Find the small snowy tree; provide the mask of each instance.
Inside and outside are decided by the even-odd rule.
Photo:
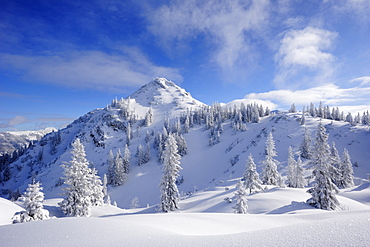
[[[273,138],[271,131],[267,139],[266,144],[265,150],[266,152],[265,159],[263,162],[264,166],[263,169],[262,180],[263,184],[270,185],[272,185],[283,186],[283,182],[282,178],[280,174],[277,170],[277,167],[278,161],[273,158],[273,157],[277,156],[277,154],[275,150],[275,143],[273,139]]]
[[[49,219],[49,211],[43,208],[44,193],[40,190],[42,190],[41,184],[38,182],[33,184],[29,184],[27,189],[23,196],[20,199],[24,201],[24,205],[25,211],[22,211],[15,214],[13,218],[13,223],[17,223],[40,220]]]
[[[320,120],[317,130],[314,149],[313,156],[313,162],[316,168],[313,170],[313,174],[315,181],[314,187],[306,191],[311,194],[311,198],[307,200],[307,203],[319,209],[334,210],[339,206],[339,202],[333,193],[339,193],[337,186],[333,183],[329,174],[329,167],[331,163],[331,158],[330,147],[327,142],[328,136],[325,129]]]
[[[139,207],[139,200],[137,196],[133,198],[131,202],[131,209],[134,209]]]
[[[114,176],[115,166],[114,156],[112,150],[110,150],[109,155],[109,157],[107,161],[108,166],[107,171],[107,184],[108,184],[112,185],[114,180]]]
[[[350,160],[350,156],[347,149],[344,149],[342,161],[340,165],[340,169],[339,169],[341,174],[341,178],[338,183],[340,188],[348,188],[354,186],[353,175],[353,168],[352,164]]]
[[[249,154],[248,158],[248,162],[247,162],[243,177],[244,185],[247,190],[249,190],[249,193],[257,192],[259,191],[263,191],[262,182],[259,178],[259,175],[257,171],[256,170],[256,166],[254,162],[253,158],[251,154]]]
[[[243,214],[247,214],[248,205],[247,204],[247,195],[248,195],[243,185],[241,180],[239,180],[237,186],[237,191],[235,192],[236,200],[236,204],[234,207],[234,212],[236,213]]]
[[[164,153],[163,154],[164,158],[163,165],[163,169],[162,167],[163,173],[162,180],[160,184],[161,190],[159,209],[160,211],[165,212],[173,211],[178,208],[179,192],[176,184],[176,180],[179,175],[179,172],[181,168],[180,163],[181,156],[178,153],[178,149],[175,138],[170,133],[166,141]]]
[[[340,159],[339,154],[336,148],[335,143],[333,140],[332,145],[330,148],[331,158],[330,156],[331,162],[329,165],[329,175],[334,183],[335,185],[339,186],[339,181],[341,180],[340,167],[341,162]]]

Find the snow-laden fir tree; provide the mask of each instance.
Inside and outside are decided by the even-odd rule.
[[[139,207],[139,200],[137,196],[133,198],[131,202],[131,209],[134,209]]]
[[[127,175],[125,171],[124,164],[124,160],[121,153],[120,149],[118,149],[114,161],[114,173],[112,185],[115,186],[119,186],[123,185],[127,178]]]
[[[288,151],[288,159],[287,163],[288,167],[288,174],[287,179],[288,187],[295,187],[294,184],[295,177],[296,171],[295,173],[296,167],[296,160],[294,159],[294,155],[291,146],[289,146]]]
[[[249,190],[249,193],[263,191],[262,182],[259,177],[259,175],[257,171],[256,170],[256,166],[253,159],[252,154],[249,154],[247,164],[246,162],[246,167],[243,175],[243,179],[244,185],[246,190]]]
[[[280,174],[277,169],[278,160],[274,159],[277,155],[275,148],[275,143],[273,139],[272,133],[270,132],[267,139],[266,143],[265,152],[266,152],[265,159],[262,163],[264,164],[262,176],[262,180],[263,184],[270,185],[284,186],[283,184],[283,180]]]
[[[114,154],[113,154],[112,150],[110,150],[107,162],[108,166],[107,171],[107,184],[108,184],[112,185],[114,180],[115,166]]]
[[[128,174],[130,171],[130,165],[131,153],[127,145],[125,145],[124,153],[123,162],[124,173]]]
[[[137,157],[137,165],[140,166],[146,163],[145,155],[145,151],[140,143],[137,148],[137,151],[135,156]]]
[[[178,150],[175,138],[170,133],[166,141],[165,148],[163,155],[164,159],[162,168],[163,172],[162,180],[160,184],[161,192],[159,208],[159,211],[166,212],[173,211],[178,208],[179,192],[176,184],[176,180],[179,175],[179,172],[181,168],[180,163],[181,156],[178,154]]]
[[[330,148],[331,157],[331,162],[329,166],[329,175],[336,186],[339,186],[339,181],[341,180],[340,167],[340,162],[341,164],[339,153],[336,148],[335,143],[333,140],[331,147]]]
[[[99,198],[94,198],[96,191],[94,187],[97,186],[96,179],[96,173],[89,168],[89,163],[86,157],[84,147],[79,138],[72,143],[72,158],[70,162],[65,162],[62,166],[64,169],[64,183],[68,186],[62,189],[67,192],[63,193],[68,197],[63,200],[59,205],[65,215],[72,216],[85,217],[90,216],[90,206],[92,206],[94,201],[99,201]],[[102,186],[100,186],[101,194],[102,192]]]
[[[339,170],[340,170],[341,176],[340,180],[338,181],[339,187],[340,188],[348,188],[354,186],[353,168],[352,164],[350,160],[350,156],[347,149],[344,149],[342,159]]]
[[[243,214],[247,214],[248,205],[247,202],[248,201],[247,198],[248,193],[247,192],[243,185],[242,181],[240,180],[239,179],[237,186],[237,190],[235,193],[236,200],[236,204],[234,207],[234,212],[236,213]]]
[[[91,168],[90,171],[90,178],[91,198],[91,205],[94,206],[102,206],[104,203],[104,188],[102,182],[100,178],[97,174],[97,170],[95,168]]]
[[[306,184],[306,183],[304,176],[304,170],[302,166],[302,162],[300,156],[298,156],[296,162],[295,176],[293,182],[294,180],[293,186],[294,184],[295,188],[304,188]]]
[[[108,184],[107,183],[108,179],[107,181],[107,176],[108,175],[104,174],[103,179],[103,191],[104,199],[103,197],[104,203],[105,203],[110,205],[111,203],[110,197],[108,193],[107,186]]]
[[[37,183],[29,184],[27,189],[23,196],[20,199],[24,201],[24,205],[25,211],[17,212],[13,217],[13,223],[17,223],[40,220],[49,219],[49,211],[43,208],[44,193],[42,192],[42,188],[40,183],[38,181]]]
[[[313,188],[309,189],[307,192],[311,194],[311,198],[307,200],[307,203],[319,209],[334,210],[339,206],[339,202],[334,194],[339,192],[337,186],[333,183],[329,173],[329,167],[331,164],[331,158],[330,147],[327,141],[328,140],[328,136],[325,129],[320,120],[317,130],[313,154],[313,161],[314,167],[313,174],[315,183]]]
[[[309,159],[311,158],[311,138],[307,128],[305,128],[305,132],[303,138],[300,148],[300,154],[302,158]]]

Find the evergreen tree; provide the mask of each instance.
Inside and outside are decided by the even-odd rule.
[[[104,203],[104,188],[102,184],[102,182],[100,178],[97,174],[97,170],[95,168],[91,168],[93,169],[90,169],[90,177],[91,199],[91,205],[94,206],[102,206]]]
[[[352,164],[350,160],[350,156],[347,149],[344,149],[342,161],[340,165],[340,168],[341,178],[338,183],[340,188],[348,188],[354,186],[353,175],[353,168]]]
[[[341,163],[338,151],[337,150],[335,144],[334,140],[332,143],[332,145],[330,148],[331,158],[330,156],[331,162],[329,165],[329,175],[336,186],[339,186],[339,181],[341,180],[340,167],[340,163]]]
[[[160,211],[165,212],[173,211],[178,208],[179,192],[176,184],[176,180],[179,175],[179,172],[181,168],[180,163],[181,156],[177,152],[178,148],[177,147],[176,141],[172,134],[167,137],[164,153],[163,169],[163,173],[162,180],[160,184],[161,190],[161,194],[159,208]]]
[[[139,200],[137,196],[133,198],[131,202],[131,209],[134,209],[139,207]]]
[[[109,157],[107,161],[108,166],[107,171],[107,184],[112,185],[114,180],[115,167],[115,163],[114,156],[112,150],[110,150],[109,155]]]
[[[127,145],[125,145],[124,153],[123,162],[124,173],[128,174],[130,171],[130,164],[131,154],[129,149]]]
[[[304,177],[304,173],[303,172],[304,170],[302,166],[302,162],[300,156],[298,156],[296,162],[295,176],[294,183],[295,188],[304,188],[306,184]]]
[[[139,144],[138,148],[137,146],[137,151],[135,156],[137,157],[137,165],[140,166],[141,166],[141,165],[146,163],[145,160],[145,152],[141,144]]]
[[[239,180],[237,186],[237,191],[235,192],[236,200],[236,204],[234,207],[234,212],[236,213],[243,214],[247,214],[248,205],[247,204],[247,193],[245,189],[242,184],[242,182],[243,181]]]
[[[334,193],[338,193],[338,187],[333,183],[329,174],[329,167],[331,163],[330,156],[330,147],[327,142],[328,136],[325,128],[320,121],[317,131],[316,136],[314,149],[313,156],[313,162],[316,168],[313,170],[313,174],[315,181],[314,187],[306,191],[311,194],[311,198],[307,200],[307,203],[317,208],[322,209],[331,210],[335,210],[339,203]]]
[[[104,174],[103,179],[103,191],[104,199],[103,197],[104,203],[105,203],[110,205],[111,203],[110,197],[108,193],[107,186],[107,176],[108,175]]]
[[[263,162],[264,166],[263,169],[262,180],[263,184],[270,185],[284,186],[283,185],[283,181],[281,176],[277,170],[277,167],[278,161],[273,158],[277,156],[277,154],[275,150],[275,143],[273,139],[273,138],[271,131],[267,139],[266,144],[265,150],[266,152],[265,159]]]
[[[41,185],[38,181],[37,183],[29,184],[27,189],[23,196],[20,199],[24,201],[24,205],[25,211],[22,211],[15,214],[13,218],[13,223],[17,223],[40,220],[49,219],[49,211],[43,208],[44,193],[41,191],[42,189]]]
[[[115,169],[114,170],[114,176],[113,180],[112,185],[117,187],[123,185],[127,178],[127,175],[125,171],[123,159],[120,149],[118,149],[114,160],[115,166],[114,164]]]
[[[90,215],[90,206],[92,206],[94,201],[99,199],[95,198],[95,188],[97,185],[95,178],[96,178],[96,172],[91,170],[89,167],[89,163],[86,158],[83,144],[77,139],[72,143],[72,160],[69,162],[65,162],[62,166],[64,169],[64,183],[69,186],[64,188],[63,189],[68,197],[58,204],[62,210],[66,215],[71,216],[85,217]],[[102,191],[102,187],[98,190]]]
[[[287,177],[288,187],[292,187],[295,188],[295,184],[294,184],[296,172],[296,161],[295,161],[293,152],[291,146],[289,146],[288,151],[288,160],[287,165],[288,163],[288,175]]]
[[[305,132],[304,135],[300,148],[300,154],[302,158],[309,159],[311,158],[311,138],[307,128],[305,128]]]
[[[256,170],[256,166],[254,162],[253,158],[251,154],[250,153],[248,157],[248,161],[246,164],[246,168],[244,172],[243,177],[244,185],[247,190],[249,190],[249,193],[257,192],[259,191],[263,191],[262,185],[262,181],[259,179],[259,175],[257,171]]]

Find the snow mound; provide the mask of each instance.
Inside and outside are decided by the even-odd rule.
[[[4,225],[11,224],[12,222],[12,218],[16,212],[19,212],[24,210],[23,208],[10,201],[3,198],[0,198],[0,225]]]

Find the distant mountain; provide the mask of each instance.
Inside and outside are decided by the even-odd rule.
[[[117,153],[119,149],[123,152],[125,146],[128,142],[131,155],[131,167],[126,182],[121,186],[107,188],[112,201],[117,201],[118,207],[129,208],[133,198],[138,197],[141,206],[158,204],[160,191],[158,186],[162,175],[161,165],[158,159],[158,136],[168,132],[177,132],[185,138],[187,145],[187,154],[183,155],[181,162],[182,169],[178,183],[179,190],[183,196],[190,195],[196,192],[214,190],[221,198],[229,188],[234,188],[238,179],[242,177],[248,155],[252,154],[257,165],[257,171],[261,173],[265,150],[265,144],[268,134],[272,133],[276,143],[277,159],[280,163],[278,169],[285,180],[287,175],[287,165],[288,147],[291,145],[296,158],[297,157],[306,127],[313,138],[320,120],[326,128],[330,143],[334,141],[340,154],[347,148],[355,165],[355,183],[359,184],[366,179],[370,169],[370,152],[369,126],[361,124],[354,126],[347,122],[322,119],[305,114],[305,125],[301,124],[302,113],[279,112],[272,114],[260,105],[252,104],[226,107],[219,104],[208,106],[192,98],[191,94],[173,83],[163,78],[156,78],[125,99],[114,99],[107,107],[96,109],[82,116],[62,130],[48,134],[0,173],[1,184],[0,190],[6,198],[14,190],[24,191],[33,177],[42,183],[47,198],[59,197],[63,186],[63,168],[59,165],[71,159],[71,144],[77,137],[83,142],[88,159],[101,176],[107,173],[109,152]],[[138,165],[138,159],[135,155],[140,145],[145,148],[149,148],[150,159],[148,163]],[[304,171],[309,183],[312,171],[308,169]],[[304,167],[308,168],[309,160],[302,159]]]
[[[14,150],[28,146],[31,141],[37,141],[47,134],[54,131],[57,131],[57,129],[51,127],[36,131],[14,131],[0,132],[0,154],[8,153],[12,153]]]

